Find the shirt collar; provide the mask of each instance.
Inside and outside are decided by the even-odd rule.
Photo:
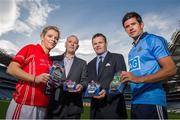
[[[64,58],[70,60],[74,59],[75,55],[71,56],[72,57],[67,57],[65,53],[64,54]]]
[[[39,50],[43,53],[48,56],[50,56],[49,52],[47,55],[40,44],[35,45],[37,46],[38,50]]]
[[[101,55],[102,57],[102,61],[104,59],[108,51],[107,51],[102,54],[97,56],[98,58],[99,60]]]
[[[144,32],[140,37],[137,42],[138,43],[132,42],[132,45],[135,46],[139,43],[139,41],[145,37],[148,33],[146,32]]]

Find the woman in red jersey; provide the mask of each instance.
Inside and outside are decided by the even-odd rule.
[[[13,59],[11,63],[10,63],[6,72],[18,78],[18,82],[16,85],[16,90],[13,94],[13,98],[10,103],[9,107],[6,114],[6,118],[9,119],[40,119],[44,118],[45,113],[47,105],[48,105],[49,97],[44,94],[44,90],[46,83],[50,77],[49,73],[49,69],[52,64],[52,61],[49,54],[50,50],[54,48],[56,45],[58,41],[60,36],[60,32],[58,28],[55,26],[48,26],[43,29],[43,30],[40,36],[41,36],[41,44],[36,44],[38,45],[31,44],[27,45],[20,50]]]

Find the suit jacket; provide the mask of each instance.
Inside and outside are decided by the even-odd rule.
[[[62,86],[58,88],[54,90],[54,91],[50,98],[50,103],[48,108],[47,117],[48,118],[56,118],[56,119],[60,118],[64,118],[65,116],[79,114],[82,112],[83,112],[83,108],[82,93],[72,93],[63,91],[63,87]],[[86,61],[83,60],[75,56],[71,67],[69,73],[65,79],[75,81],[78,85],[79,83],[84,86],[83,87],[83,89],[85,85],[87,80],[87,65]],[[64,59],[64,55],[59,55],[61,56],[57,56],[53,57],[53,61],[61,61]],[[65,75],[64,76],[65,78]]]
[[[102,68],[99,74],[100,75],[97,75],[96,68],[96,63],[97,57],[96,57],[91,61],[88,64],[88,81],[94,80],[100,83],[101,89],[105,89],[107,94],[105,98],[101,100],[94,99],[92,98],[91,102],[91,106],[90,117],[93,119],[102,118],[100,119],[107,118],[112,118],[116,119],[121,118],[127,118],[126,110],[125,105],[124,98],[123,94],[109,94],[108,92],[109,86],[112,80],[115,73],[119,71],[125,71],[126,69],[126,67],[124,59],[122,55],[120,54],[112,53],[108,52],[105,57],[104,59]]]

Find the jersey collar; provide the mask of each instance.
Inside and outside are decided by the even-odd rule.
[[[138,41],[136,42],[138,43],[132,42],[132,45],[135,46],[139,43],[139,41],[145,37],[148,33],[146,32],[144,32],[140,37]]]
[[[45,54],[45,55],[50,56],[49,52],[47,55],[40,44],[35,45],[37,46],[38,50]]]

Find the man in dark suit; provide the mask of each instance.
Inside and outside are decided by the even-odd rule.
[[[59,87],[56,89],[55,90],[51,96],[50,101],[50,102],[47,114],[47,118],[60,119],[80,119],[80,116],[83,111],[82,92],[85,87],[85,81],[87,78],[87,66],[86,61],[83,60],[75,56],[75,52],[78,48],[79,47],[78,42],[79,42],[78,38],[74,35],[72,35],[68,37],[66,43],[65,42],[66,52],[62,55],[57,56],[53,57],[54,62],[55,61],[63,61],[64,65],[64,76],[66,80],[71,80],[76,82],[76,88],[74,92],[70,92],[66,91],[63,90],[63,86]]]
[[[100,89],[99,96],[94,96],[92,97],[90,114],[90,118],[93,119],[119,119],[126,119],[127,117],[126,108],[123,94],[120,93],[116,94],[108,93],[110,82],[112,81],[114,74],[120,71],[125,70],[126,70],[126,67],[123,56],[121,54],[111,53],[107,50],[107,42],[106,38],[103,34],[99,33],[96,33],[92,38],[92,45],[97,55],[95,58],[88,63],[88,81],[94,80],[94,81],[99,83],[100,85]],[[99,63],[102,59],[102,65],[100,70],[98,70],[99,64]]]

